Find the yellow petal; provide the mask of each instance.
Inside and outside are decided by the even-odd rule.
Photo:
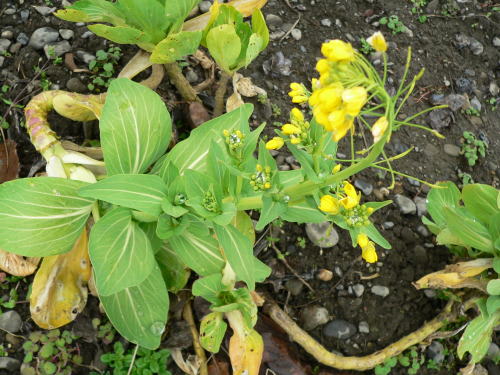
[[[282,132],[287,135],[298,134],[302,133],[301,132],[301,129],[298,127],[294,125],[290,124],[286,124],[282,126]]]
[[[274,150],[279,149],[284,145],[284,140],[280,137],[274,137],[274,138],[267,142],[266,145],[266,149],[270,150]]]
[[[362,255],[363,259],[369,263],[373,263],[377,262],[378,258],[373,242],[369,241],[367,245],[366,246],[362,248]]]
[[[340,210],[340,206],[338,200],[332,196],[328,195],[325,195],[320,198],[320,202],[319,209],[324,212],[334,215],[338,214]]]
[[[323,44],[321,48],[321,51],[326,58],[330,61],[336,62],[343,61],[350,61],[354,60],[354,50],[350,43],[347,43],[341,40],[336,39]]]
[[[385,52],[387,49],[387,44],[385,39],[383,35],[380,31],[378,31],[368,38],[367,41],[376,51],[381,52]]]
[[[344,104],[346,112],[353,115],[353,116],[357,115],[366,102],[367,98],[367,92],[365,88],[360,86],[347,89],[342,93],[342,100]]]
[[[375,143],[379,141],[382,137],[386,130],[388,126],[388,121],[386,117],[382,116],[376,121],[371,130],[374,140]]]
[[[321,59],[317,62],[316,66],[316,70],[321,74],[328,72],[330,69],[330,65],[327,59]]]
[[[297,108],[293,108],[290,113],[291,120],[299,123],[304,121],[304,116],[302,112]]]
[[[360,233],[357,237],[357,244],[362,248],[366,247],[368,245],[369,241],[369,239],[367,235],[363,233]]]
[[[70,252],[44,258],[33,282],[30,300],[30,309],[32,318],[39,327],[46,329],[54,329],[73,321],[78,313],[82,311],[87,301],[87,290],[85,286],[91,275],[91,269],[88,251],[87,233],[85,228]]]

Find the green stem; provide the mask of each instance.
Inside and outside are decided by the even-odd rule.
[[[322,152],[327,135],[328,137],[328,132],[322,135],[322,136],[319,143],[315,149],[314,153],[313,154],[313,161],[314,171],[318,174],[320,171],[320,159],[322,155]]]
[[[387,57],[387,53],[385,52],[383,52],[383,65],[384,63],[383,72],[383,79],[382,81],[384,88],[386,83],[387,78],[388,66]]]
[[[406,78],[408,74],[410,66],[412,54],[412,50],[411,47],[408,47],[408,51],[407,58],[406,62],[405,67],[404,73],[397,92],[394,98],[394,100],[398,100],[396,99],[401,95],[404,84],[405,84]]]
[[[98,204],[99,203],[95,202],[92,207],[92,214],[95,224],[99,219],[100,221],[100,213],[99,209]]]

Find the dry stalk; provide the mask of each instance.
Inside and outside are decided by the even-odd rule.
[[[189,326],[193,341],[193,344],[195,352],[198,357],[200,364],[200,375],[208,375],[207,359],[204,350],[201,345],[199,339],[199,334],[195,324],[192,310],[190,301],[187,301],[184,306],[183,313],[183,318],[185,319]]]
[[[181,70],[175,61],[171,63],[164,64],[167,75],[172,83],[177,89],[185,101],[190,102],[194,102],[196,101],[201,102],[196,93],[196,92],[184,76]]]
[[[231,78],[229,74],[224,71],[221,71],[221,75],[215,96],[215,106],[213,116],[216,117],[221,116],[224,111],[225,106],[224,99],[227,89],[228,83]]]

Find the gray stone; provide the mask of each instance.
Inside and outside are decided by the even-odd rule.
[[[471,51],[474,55],[480,55],[482,54],[484,50],[484,46],[477,40],[473,38],[470,38],[470,43],[469,47]]]
[[[52,59],[59,57],[70,51],[71,51],[71,47],[70,43],[66,40],[61,41],[53,43],[46,44],[44,47],[44,51],[46,55],[47,58]]]
[[[212,4],[210,1],[201,1],[199,5],[199,8],[200,12],[205,13],[209,12],[210,8]]]
[[[368,323],[364,321],[363,321],[359,323],[358,328],[359,332],[362,333],[368,334],[370,331]]]
[[[417,263],[426,263],[428,259],[427,255],[427,251],[424,247],[420,245],[416,245],[413,251],[414,257]]]
[[[276,40],[280,39],[285,36],[286,32],[282,30],[278,30],[270,33],[270,40]]]
[[[424,290],[424,294],[427,298],[431,299],[435,299],[437,296],[437,294],[435,290],[431,289],[426,289]]]
[[[390,221],[387,221],[382,224],[383,229],[387,229],[385,230],[391,229],[395,226],[394,222]]]
[[[460,154],[460,149],[458,146],[451,144],[445,144],[444,147],[444,152],[448,155],[455,157],[458,157]]]
[[[390,293],[390,291],[388,287],[379,285],[375,285],[371,287],[371,292],[376,295],[384,298],[388,296]]]
[[[417,212],[418,216],[424,216],[427,212],[427,202],[426,198],[420,197],[415,197],[414,200],[415,206],[416,204]]]
[[[1,38],[3,39],[0,39],[0,54],[1,54],[7,51],[9,46],[10,46],[12,42],[10,40]]]
[[[398,194],[396,195],[395,195],[394,199],[400,210],[402,214],[415,214],[417,210],[417,208],[414,202],[409,198],[405,196]]]
[[[413,186],[418,187],[421,185],[419,181],[412,178],[406,177],[408,178],[406,178],[409,183]]]
[[[76,51],[76,56],[87,65],[92,61],[96,59],[97,58],[93,55],[87,52],[79,50],[80,51]]]
[[[487,352],[486,357],[494,361],[496,360],[494,359],[500,359],[500,350],[499,346],[495,343],[492,342],[489,347]]]
[[[94,33],[88,30],[89,31],[85,31],[81,36],[82,39],[87,39],[95,35]]]
[[[58,31],[50,27],[43,27],[35,30],[31,36],[29,43],[30,46],[35,49],[42,49],[46,44],[54,42],[58,39],[59,35]]]
[[[461,94],[471,94],[474,90],[474,83],[469,79],[464,77],[460,77],[455,80],[455,84],[458,92]]]
[[[185,75],[188,82],[192,84],[195,83],[199,80],[198,74],[192,69],[188,69]]]
[[[339,236],[337,232],[333,226],[330,222],[325,222],[321,223],[306,223],[306,232],[309,239],[317,246],[324,248],[329,248],[335,246],[339,240]]]
[[[356,284],[352,286],[352,289],[354,293],[358,298],[362,296],[364,293],[365,288],[364,285],[360,284]]]
[[[0,56],[0,67],[2,67],[4,63],[5,59],[4,56]]]
[[[68,40],[74,37],[74,31],[70,29],[61,29],[60,28],[59,33],[63,39]]]
[[[360,190],[361,190],[364,195],[369,195],[372,193],[373,189],[373,185],[370,183],[362,179],[356,179],[354,182],[355,187],[356,187]]]
[[[7,357],[0,357],[0,369],[3,369],[13,373],[17,371],[20,367],[22,363],[18,360],[13,358]]]
[[[53,13],[56,9],[55,7],[41,6],[33,6],[33,7],[37,12],[43,16],[47,16]]]
[[[445,358],[444,350],[444,346],[439,342],[437,341],[433,341],[429,346],[426,351],[428,358],[432,360],[437,364],[439,364],[443,362]]]
[[[300,280],[296,279],[289,279],[285,284],[285,288],[289,291],[291,295],[296,296],[300,295],[303,289],[304,285]]]
[[[327,309],[323,307],[317,305],[313,305],[305,308],[301,310],[300,314],[300,318],[302,323],[302,327],[306,330],[312,330],[321,325],[326,324],[329,320],[329,313]]]
[[[16,13],[16,9],[14,8],[9,8],[5,10],[4,13],[6,15],[12,15]]]
[[[9,50],[12,54],[14,54],[16,53],[21,49],[22,45],[21,43],[17,42],[13,44],[12,44]]]
[[[1,38],[10,39],[14,38],[13,37],[13,31],[9,30],[4,30],[0,35]]]
[[[430,125],[434,129],[439,131],[444,128],[449,127],[453,119],[452,115],[452,111],[446,108],[439,108],[441,109],[432,110],[429,114]]]
[[[496,36],[498,37],[493,38],[493,42],[492,42],[495,47],[500,47],[500,37]]]
[[[300,29],[294,28],[293,30],[292,28],[291,34],[294,39],[298,41],[301,40],[302,36],[302,31]]]
[[[427,228],[423,225],[421,225],[417,227],[416,231],[423,237],[427,237],[431,234],[430,233]]]
[[[470,100],[470,102],[471,106],[476,110],[480,112],[482,107],[482,106],[478,98],[476,97],[475,97]]]
[[[29,42],[29,38],[25,33],[21,32],[21,34],[20,32],[16,38],[16,41],[22,45],[27,45]]]
[[[10,333],[16,333],[20,330],[22,323],[22,321],[20,315],[14,310],[10,310],[0,315],[0,329],[6,331]]]
[[[496,96],[500,93],[500,89],[496,82],[491,82],[489,86],[489,91],[492,96]]]
[[[276,30],[282,26],[283,25],[283,21],[281,17],[277,15],[273,14],[267,14],[266,17],[266,22],[268,26],[271,30]]]
[[[356,328],[353,324],[341,319],[337,319],[330,322],[324,327],[323,332],[325,336],[344,340],[349,338],[356,334]]]
[[[82,93],[87,91],[87,87],[81,82],[81,80],[75,77],[72,77],[67,81],[66,86],[67,89],[72,92]]]
[[[29,19],[30,13],[31,12],[27,9],[23,9],[23,11],[22,9],[20,13],[21,19],[24,23],[25,22]]]
[[[321,25],[327,27],[331,27],[332,25],[332,21],[330,19],[326,18],[320,21]]]
[[[467,99],[465,96],[457,94],[450,94],[445,97],[443,101],[438,104],[447,104],[451,110],[455,112],[455,111],[465,108],[467,104]]]

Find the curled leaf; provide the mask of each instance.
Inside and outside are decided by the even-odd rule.
[[[40,258],[36,257],[25,257],[7,252],[0,249],[0,269],[12,275],[17,276],[26,276],[30,275],[34,273],[39,263]]]
[[[54,329],[73,321],[78,313],[82,311],[87,301],[87,289],[85,285],[91,276],[91,268],[88,253],[88,244],[87,231],[84,229],[81,235],[77,240],[71,251],[58,255],[45,257],[33,281],[30,303],[31,316],[37,325],[45,329]]]
[[[61,115],[75,121],[89,121],[97,119],[101,111],[103,103],[99,103],[96,101],[84,100],[86,101],[80,101],[70,94],[63,93],[55,96],[53,99],[53,105],[55,110]]]

